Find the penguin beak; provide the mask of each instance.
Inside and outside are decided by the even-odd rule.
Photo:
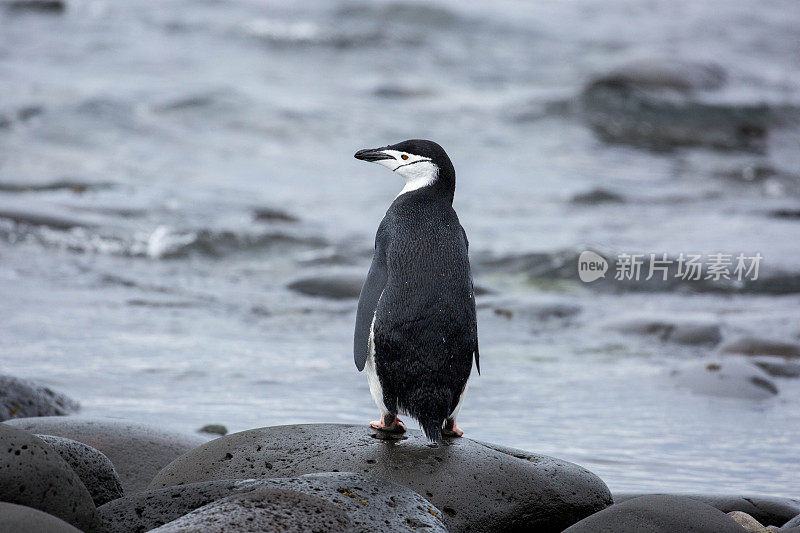
[[[384,152],[380,149],[363,149],[355,153],[354,157],[357,159],[369,162],[374,162],[387,159],[394,159],[394,157]]]

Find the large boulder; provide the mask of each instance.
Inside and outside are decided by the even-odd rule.
[[[91,495],[96,506],[100,506],[112,500],[122,497],[123,493],[122,485],[111,461],[99,451],[83,443],[62,437],[47,435],[36,435],[43,441],[55,449],[77,474]]]
[[[0,423],[0,501],[31,507],[55,516],[87,532],[95,528],[97,521],[96,509],[90,494],[77,475],[58,453],[47,444],[29,432]]]
[[[36,532],[47,533],[81,533],[81,531],[68,523],[54,516],[34,508],[6,502],[0,502],[0,533]]]
[[[691,498],[665,495],[650,495],[636,498],[614,505],[586,518],[566,529],[563,533],[668,533],[683,532],[706,533],[743,533],[743,529],[738,523],[721,511]]]
[[[429,532],[446,531],[441,520],[442,513],[420,495],[401,485],[362,474],[346,473],[323,473],[305,475],[293,478],[207,481],[143,492],[111,502],[99,508],[100,521],[106,533],[142,533],[169,522],[207,504],[232,495],[262,490],[290,490],[321,498],[335,505],[347,514],[355,531],[366,533],[378,530],[411,531],[410,523]]]
[[[67,415],[76,412],[79,408],[79,404],[75,401],[62,394],[55,392],[49,388],[30,381],[6,375],[0,375],[0,421],[14,418]]]
[[[338,471],[361,472],[392,481],[413,489],[443,511],[445,522],[450,531],[495,531],[501,529],[531,529],[539,531],[557,531],[607,506],[611,501],[607,487],[597,476],[579,466],[553,458],[516,450],[494,448],[466,438],[455,439],[435,448],[417,431],[409,431],[404,438],[390,438],[367,427],[346,425],[293,425],[254,429],[218,438],[182,456],[163,469],[151,483],[151,489],[210,480],[291,477],[308,473]]]
[[[777,497],[703,494],[680,494],[679,496],[693,499],[715,508],[725,513],[740,511],[748,514],[763,524],[780,526],[800,513],[800,501],[794,499]],[[647,495],[639,493],[620,493],[613,496],[616,504]]]
[[[269,533],[305,533],[311,531],[338,533],[348,533],[353,531],[348,515],[333,504],[314,496],[287,490],[272,489],[231,496],[209,504],[154,530],[159,533],[181,533],[191,531],[202,531],[206,533],[264,532]]]
[[[42,417],[17,419],[7,422],[17,427],[39,434],[53,435],[68,438],[88,445],[100,451],[111,460],[120,478],[125,494],[137,492],[145,489],[152,478],[159,470],[180,455],[207,441],[199,436],[174,432],[139,423],[116,419],[97,419],[74,417]]]

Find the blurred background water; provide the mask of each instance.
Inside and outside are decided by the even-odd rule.
[[[550,454],[582,464],[600,475],[612,489],[758,493],[800,496],[800,386],[791,357],[755,358],[730,352],[798,356],[800,285],[800,7],[795,0],[724,1],[410,2],[129,1],[0,2],[0,371],[43,381],[82,401],[84,414],[125,417],[190,430],[215,421],[233,430],[284,423],[366,423],[376,415],[364,378],[352,364],[351,339],[359,284],[369,265],[374,230],[402,184],[395,175],[352,159],[354,151],[411,138],[433,138],[447,149],[458,172],[455,207],[469,236],[476,284],[487,290],[478,299],[483,376],[474,376],[459,422],[468,436]],[[586,285],[576,279],[577,254],[588,247],[603,253],[762,253],[760,283]],[[729,347],[742,337],[758,337],[755,348]]]

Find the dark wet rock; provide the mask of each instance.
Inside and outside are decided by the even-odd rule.
[[[30,12],[53,13],[61,13],[65,11],[66,7],[66,3],[62,0],[7,0],[0,2],[0,6],[12,12]]]
[[[740,511],[746,513],[765,525],[781,525],[796,515],[800,513],[800,500],[787,498],[764,496],[749,496],[727,495],[681,494],[676,496],[690,498],[711,506],[725,513]],[[615,503],[620,503],[643,496],[654,496],[640,493],[621,493],[613,495]]]
[[[33,532],[40,533],[81,533],[81,531],[63,520],[52,515],[31,507],[5,502],[0,502],[0,532],[5,533]]]
[[[32,432],[63,437],[84,443],[100,451],[111,460],[119,476],[125,493],[129,494],[144,490],[152,478],[163,467],[180,455],[207,441],[199,436],[174,432],[139,423],[116,419],[98,419],[74,417],[18,418],[7,423]]]
[[[305,278],[294,281],[288,285],[289,289],[309,296],[333,299],[358,299],[364,280],[363,276],[353,275],[330,275],[310,278]]]
[[[768,130],[775,121],[771,107],[758,103],[722,103],[713,101],[713,93],[724,85],[726,77],[724,70],[716,65],[668,59],[650,59],[630,63],[592,81],[584,90],[581,97],[584,115],[590,127],[602,138],[606,140],[663,149],[686,145],[701,145],[724,149],[763,150]]]
[[[750,355],[771,355],[787,357],[800,357],[800,343],[785,341],[778,341],[754,337],[742,337],[725,343],[718,349],[722,353],[726,353]]]
[[[464,438],[453,440],[440,447],[432,447],[419,431],[409,431],[404,438],[389,438],[366,427],[342,425],[296,425],[254,429],[216,439],[175,460],[158,474],[151,484],[153,488],[220,479],[263,477],[286,477],[315,472],[343,471],[362,472],[398,483],[414,490],[443,511],[445,521],[450,531],[490,531],[528,527],[538,531],[557,531],[610,504],[610,496],[604,483],[592,473],[576,465],[549,457],[516,450],[512,453]]]
[[[352,531],[352,525],[346,513],[333,504],[314,496],[287,490],[272,489],[231,496],[209,504],[154,530],[159,533],[176,533],[190,531],[201,531],[209,533],[245,532],[252,531],[298,533],[313,531],[337,533]]]
[[[362,474],[346,473],[321,473],[305,475],[293,478],[207,481],[147,491],[112,502],[99,509],[101,522],[106,533],[143,532],[169,522],[207,504],[232,495],[272,489],[289,490],[315,496],[335,505],[349,516],[355,530],[364,533],[381,530],[410,531],[409,523],[428,531],[444,531],[441,512],[416,492],[391,482]]]
[[[27,431],[2,423],[0,427],[0,501],[32,507],[53,515],[83,530],[92,530],[97,524],[96,508],[89,493],[78,476],[57,452],[43,441]]]
[[[227,428],[221,424],[209,424],[204,426],[198,430],[199,433],[203,433],[215,435],[219,435],[223,436],[227,434],[228,432]]]
[[[662,341],[690,345],[716,345],[722,338],[719,323],[713,317],[689,316],[678,317],[662,316],[644,316],[640,314],[621,317],[610,321],[605,324],[606,327],[625,333],[656,337]]]
[[[569,202],[574,204],[593,205],[608,203],[624,203],[625,201],[623,196],[614,192],[600,188],[596,188],[589,191],[573,195]]]
[[[103,454],[97,450],[83,443],[62,437],[47,435],[36,435],[43,441],[55,449],[79,477],[89,492],[96,506],[100,506],[108,502],[123,496],[123,490],[118,476],[111,461]]]
[[[757,356],[752,359],[753,363],[773,377],[778,377],[791,378],[800,377],[800,362],[793,360],[788,360],[785,358],[777,356]]]
[[[60,393],[55,392],[49,388],[30,381],[6,375],[0,375],[0,421],[15,418],[47,416],[61,416],[78,412],[79,404],[75,401]]]
[[[731,518],[717,509],[693,499],[679,496],[661,495],[647,495],[613,505],[585,519],[566,529],[564,533],[612,533],[635,532],[664,533],[686,532],[707,533],[742,533],[743,529]]]
[[[694,393],[713,396],[758,400],[770,398],[778,394],[778,388],[770,378],[768,374],[758,367],[748,362],[736,360],[712,360],[691,363],[672,371],[671,375],[677,384],[688,389]]]
[[[299,222],[299,218],[287,212],[275,208],[265,207],[260,207],[255,209],[254,210],[253,215],[255,219],[259,221],[278,222]]]

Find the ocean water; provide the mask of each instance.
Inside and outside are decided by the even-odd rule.
[[[81,401],[85,415],[124,417],[190,431],[210,422],[223,423],[232,431],[267,425],[308,422],[365,424],[376,416],[364,375],[355,371],[351,349],[356,300],[315,298],[287,289],[294,280],[318,276],[365,276],[377,223],[402,185],[394,174],[352,158],[354,151],[411,138],[434,138],[448,150],[458,173],[455,207],[469,236],[476,284],[490,292],[478,298],[482,375],[474,376],[458,422],[468,436],[562,457],[592,469],[615,491],[695,491],[800,496],[800,379],[768,377],[780,392],[768,395],[745,379],[731,393],[687,387],[674,373],[711,362],[741,362],[745,357],[721,355],[713,344],[692,345],[618,331],[608,324],[638,316],[718,325],[723,342],[745,335],[800,344],[800,130],[800,8],[794,0],[718,2],[671,1],[473,2],[273,2],[68,0],[63,13],[0,9],[0,371],[45,382]],[[658,134],[684,116],[690,141],[648,146],[598,135],[581,109],[581,91],[593,80],[632,60],[660,64],[687,61],[717,64],[726,74],[723,87],[695,95],[722,118],[703,123],[705,108],[666,104],[649,127]],[[576,254],[585,249],[615,253],[761,253],[764,283],[705,288],[691,284],[600,288],[577,281]],[[716,147],[692,141],[696,132],[742,133],[736,117],[754,108],[770,115],[761,147]],[[581,203],[575,197],[601,189],[615,201]]]

